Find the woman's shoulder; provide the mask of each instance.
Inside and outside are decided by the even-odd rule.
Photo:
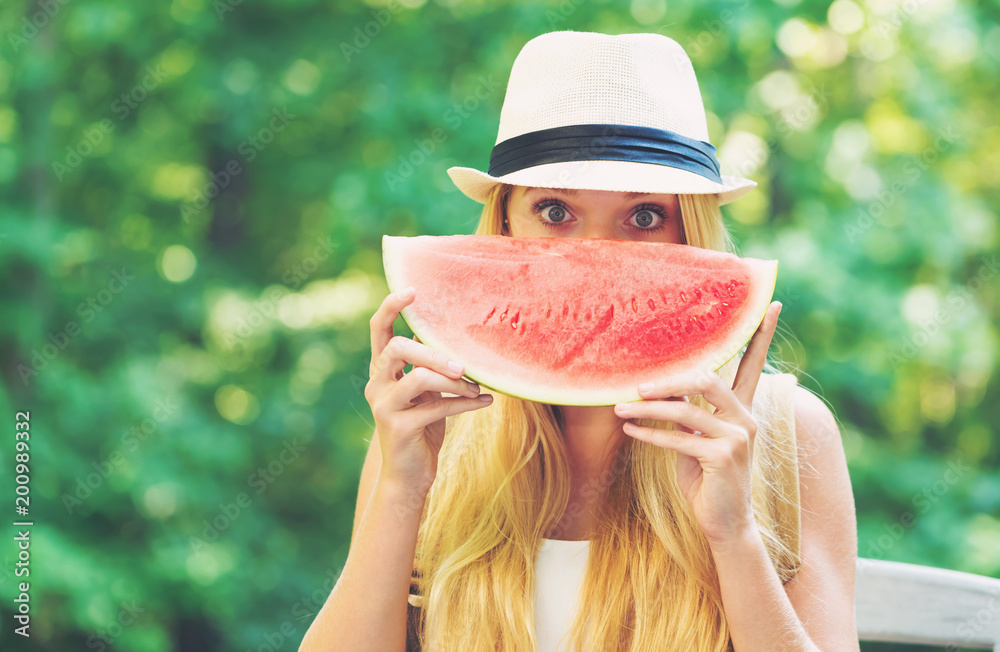
[[[761,373],[758,383],[758,390],[763,389],[770,391],[775,391],[780,389],[787,391],[798,387],[798,378],[795,374],[786,372],[774,372],[768,373]]]
[[[801,385],[795,384],[793,395],[796,420],[803,425],[816,426],[835,424],[835,418],[830,408],[823,398]]]
[[[802,454],[832,444],[841,445],[840,433],[835,416],[824,399],[799,383],[796,375],[791,373],[765,373],[761,375],[755,400],[765,400],[777,408],[779,413],[794,424],[794,428],[789,430],[789,434],[793,434]]]
[[[754,394],[753,405],[754,412],[765,409],[771,412],[775,411],[783,417],[791,418],[794,413],[796,404],[798,400],[798,393],[803,390],[798,384],[797,376],[790,373],[762,373],[758,381],[756,390]]]
[[[802,418],[809,422],[829,420],[834,420],[832,412],[823,398],[800,384],[796,374],[785,372],[777,373],[761,373],[758,389],[763,389],[767,392],[778,394],[775,398],[783,398],[791,401],[794,407],[797,419]]]
[[[835,416],[826,401],[820,396],[803,386],[795,384],[792,397],[795,423],[796,438],[801,455],[808,456],[810,452],[822,449],[827,449],[831,446],[842,448],[841,434]]]

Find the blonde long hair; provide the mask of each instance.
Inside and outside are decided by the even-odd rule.
[[[534,562],[544,535],[563,529],[570,498],[570,472],[559,407],[496,394],[492,406],[449,417],[436,478],[425,503],[416,552],[409,622],[409,648],[437,652],[536,651],[533,597],[535,583]],[[575,620],[569,626],[568,650],[621,650],[630,652],[672,650],[724,652],[730,643],[716,570],[708,543],[676,481],[676,452],[623,436],[607,469],[592,490],[602,494]],[[770,442],[786,441],[795,423],[780,413],[766,391],[759,391],[753,407],[758,427],[753,459],[753,509],[769,555],[783,582],[790,580],[798,565],[798,549],[787,542],[772,506],[778,493],[769,471],[781,463]],[[686,244],[733,253],[735,246],[723,223],[716,195],[679,195]],[[486,203],[475,234],[502,234],[512,185],[498,185]],[[731,384],[741,358],[737,356],[717,372]],[[639,423],[671,429],[670,423],[639,419]],[[713,411],[701,396],[692,396],[690,402]]]

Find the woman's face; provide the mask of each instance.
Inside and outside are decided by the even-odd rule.
[[[516,186],[512,189],[508,207],[510,235],[516,237],[553,237],[602,238],[678,243],[683,243],[683,231],[678,197],[674,194],[655,194],[606,191],[539,188]]]

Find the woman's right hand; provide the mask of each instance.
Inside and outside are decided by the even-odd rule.
[[[436,476],[438,454],[443,443],[446,417],[491,405],[493,396],[481,393],[478,385],[462,379],[463,368],[443,354],[419,342],[402,336],[394,336],[393,323],[399,312],[415,298],[415,289],[409,288],[399,293],[390,293],[383,301],[371,320],[372,361],[370,368],[370,379],[365,388],[365,396],[370,405],[378,433],[382,459],[380,478],[425,496]],[[442,392],[459,394],[453,397],[442,397]],[[409,373],[403,373],[407,363],[413,366]]]

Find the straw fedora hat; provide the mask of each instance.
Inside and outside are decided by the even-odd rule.
[[[501,111],[499,129],[487,172],[467,167],[449,167],[448,174],[464,195],[484,204],[492,187],[501,182],[524,186],[679,194],[718,194],[720,204],[731,202],[757,185],[753,180],[721,174],[713,145],[709,141],[704,106],[692,64],[682,47],[669,37],[653,33],[610,35],[590,32],[562,31],[543,34],[527,42],[514,61]]]

